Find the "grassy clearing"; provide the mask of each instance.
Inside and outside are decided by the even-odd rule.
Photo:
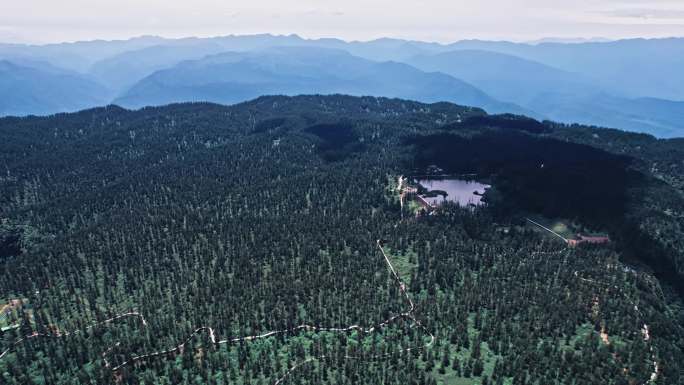
[[[406,209],[409,214],[414,216],[420,212],[423,208],[415,199],[406,199],[405,201],[405,205]]]
[[[13,310],[9,312],[7,310],[12,307],[9,301],[5,300],[1,301],[0,302],[0,328],[4,328],[10,326],[9,320],[14,315],[15,311],[16,310]]]
[[[411,278],[413,271],[417,268],[418,264],[417,265],[418,258],[417,254],[413,249],[409,249],[405,252],[401,253],[385,246],[385,251],[387,254],[401,279],[408,284],[411,282]]]
[[[24,312],[28,315],[29,319],[33,322],[33,310],[29,307],[26,306],[27,302],[27,299],[23,299],[23,307],[18,299],[13,298],[11,299],[5,299],[0,302],[0,329],[5,329],[16,326],[19,322],[19,315],[18,311],[21,306]]]
[[[582,224],[561,218],[547,218],[539,216],[531,216],[530,218],[548,228],[559,234],[566,239],[575,239],[579,233],[585,236],[607,236],[606,232],[597,231],[599,232],[593,231],[583,226]],[[539,227],[531,224],[527,224],[528,227],[539,232],[549,234]]]
[[[575,236],[580,230],[578,226],[570,221],[560,218],[552,218],[552,219],[539,216],[530,216],[531,219],[540,224],[550,229],[559,234],[563,237],[567,239],[575,238]],[[537,226],[528,223],[527,226],[535,231],[546,234],[550,234]]]
[[[591,338],[593,338],[596,342],[598,347],[605,346],[601,340],[599,332],[596,331],[591,323],[585,323],[576,328],[575,334],[569,338],[569,343],[563,340],[561,347],[563,349],[570,350],[574,350],[576,345]],[[616,333],[612,335],[610,330],[607,330],[609,341],[609,343],[615,347],[624,347],[627,342],[620,336]]]

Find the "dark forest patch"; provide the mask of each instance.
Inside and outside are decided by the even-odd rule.
[[[506,213],[518,208],[553,216],[576,218],[595,226],[611,226],[623,218],[629,201],[628,188],[637,186],[642,179],[639,174],[629,169],[630,158],[611,154],[588,146],[533,136],[514,131],[489,131],[469,138],[448,134],[441,134],[413,137],[405,141],[414,146],[413,167],[424,169],[431,165],[437,165],[449,173],[475,173],[482,177],[493,177],[496,188],[507,197],[496,208]]]
[[[254,133],[261,133],[276,130],[282,128],[286,125],[288,119],[281,117],[273,118],[264,120],[257,122],[254,128]]]
[[[523,116],[510,114],[501,114],[497,115],[482,115],[468,117],[462,121],[445,125],[442,129],[451,130],[482,129],[483,128],[496,128],[508,130],[514,130],[528,132],[536,134],[550,132],[550,129],[544,124],[534,119]]]
[[[305,131],[317,136],[327,144],[331,146],[343,146],[356,140],[357,136],[354,132],[351,123],[342,122],[341,123],[323,124],[318,124],[308,127]]]
[[[359,141],[359,137],[355,132],[351,123],[343,122],[333,123],[316,124],[305,129],[305,132],[312,134],[318,137],[320,141],[317,148],[321,157],[328,161],[336,161],[346,158],[349,154],[363,150],[364,146]]]
[[[2,258],[20,255],[21,253],[21,242],[22,236],[21,231],[2,228],[0,228],[0,258]]]

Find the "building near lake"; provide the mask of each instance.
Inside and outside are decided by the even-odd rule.
[[[576,239],[567,239],[568,246],[572,247],[576,247],[580,244],[605,244],[610,242],[610,238],[607,236],[586,236],[578,234]]]

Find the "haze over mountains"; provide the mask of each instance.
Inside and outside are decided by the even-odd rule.
[[[47,114],[56,112],[78,110],[106,103],[110,100],[111,92],[98,83],[82,75],[63,70],[53,69],[47,66],[30,66],[18,64],[4,60],[0,60],[0,89],[3,93],[0,97],[0,114],[5,115]]]
[[[199,60],[183,62],[169,69],[158,71],[140,81],[113,102],[125,107],[138,108],[151,104],[160,105],[176,102],[209,100],[226,104],[231,104],[269,94],[345,94],[359,96],[370,94],[431,102],[450,100],[465,105],[477,105],[494,112],[527,112],[515,105],[499,102],[475,87],[456,78],[437,72],[425,73],[406,64],[395,62],[376,62],[360,58],[341,50],[319,48],[283,47],[244,53],[227,53],[209,56]]]
[[[684,136],[684,39],[627,40],[604,42],[523,44],[506,42],[464,41],[446,45],[393,39],[382,39],[366,42],[346,42],[336,39],[307,40],[296,36],[251,35],[208,38],[166,39],[155,37],[143,37],[122,41],[95,41],[36,46],[0,44],[0,115],[50,114],[110,103],[132,108],[186,101],[208,101],[231,104],[267,94],[337,93],[397,97],[428,102],[441,100],[480,107],[490,112],[510,112],[569,123],[575,122],[649,133],[661,137]]]

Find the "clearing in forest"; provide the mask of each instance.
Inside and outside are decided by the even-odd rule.
[[[0,328],[4,328],[9,327],[14,325],[10,325],[10,319],[11,317],[21,305],[21,301],[18,299],[10,299],[9,301],[4,303],[0,304]]]
[[[399,250],[393,250],[385,246],[383,246],[396,269],[397,273],[404,282],[410,283],[414,271],[418,265],[418,257],[416,252],[411,247],[402,252]]]

